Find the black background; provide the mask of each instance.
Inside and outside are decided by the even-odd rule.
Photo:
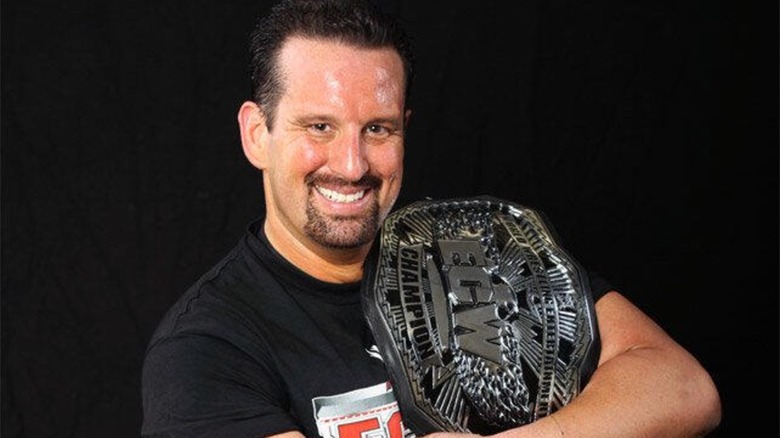
[[[580,262],[609,279],[696,356],[712,374],[723,397],[724,421],[713,436],[742,436],[744,427],[778,431],[778,11],[776,2],[704,1],[543,1],[504,2],[384,0],[381,5],[401,15],[416,42],[420,59],[407,142],[405,184],[398,207],[415,199],[490,194],[539,208],[551,219],[563,243]],[[235,243],[250,220],[262,213],[261,175],[242,157],[236,111],[249,92],[245,71],[245,38],[256,12],[268,9],[268,1],[71,1],[13,0],[2,4],[2,434],[6,437],[138,437],[141,419],[139,381],[143,350],[162,313],[192,282]]]

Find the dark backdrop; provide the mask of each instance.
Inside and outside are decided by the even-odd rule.
[[[385,0],[382,4],[402,16],[416,41],[420,58],[406,158],[406,182],[399,205],[421,198],[490,194],[539,208],[550,217],[563,243],[580,262],[605,276],[661,324],[710,370],[723,396],[724,420],[715,436],[738,436],[748,424],[778,430],[778,3],[765,2],[640,0],[600,1],[529,0],[520,2]],[[268,9],[267,1],[85,1],[8,0],[2,6],[2,434],[6,437],[134,437],[140,428],[139,372],[145,345],[163,312],[192,282],[235,243],[250,220],[262,213],[261,177],[242,156],[235,113],[249,91],[244,68],[244,40],[255,12]]]

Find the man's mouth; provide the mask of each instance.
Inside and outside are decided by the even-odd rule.
[[[350,203],[358,201],[363,198],[367,190],[361,190],[354,193],[346,194],[317,185],[315,185],[315,188],[322,196],[331,201],[339,203]]]

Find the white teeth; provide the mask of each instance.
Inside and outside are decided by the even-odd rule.
[[[316,186],[317,191],[325,197],[330,200],[335,202],[344,203],[348,203],[357,201],[363,197],[365,193],[365,189],[352,194],[343,194],[320,186]]]

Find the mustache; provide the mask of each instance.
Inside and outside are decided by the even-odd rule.
[[[344,187],[354,187],[375,189],[380,187],[382,183],[381,178],[373,174],[367,174],[356,181],[351,181],[332,175],[315,175],[311,174],[306,176],[305,182],[308,186],[319,185],[334,185]]]

